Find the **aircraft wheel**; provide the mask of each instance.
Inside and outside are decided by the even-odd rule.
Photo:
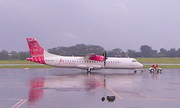
[[[154,73],[154,69],[151,69],[150,72],[151,74]]]
[[[104,101],[105,99],[105,97],[102,97],[101,100]]]
[[[158,75],[160,72],[160,70],[157,70]]]
[[[91,74],[91,69],[87,69],[87,74]]]
[[[137,73],[137,70],[134,70],[134,73]]]
[[[157,73],[161,74],[161,70],[159,68],[157,72]]]
[[[158,69],[157,73],[158,72],[159,74],[163,74],[162,73],[161,71],[163,70]]]
[[[87,71],[87,74],[91,74],[91,72],[89,71]]]

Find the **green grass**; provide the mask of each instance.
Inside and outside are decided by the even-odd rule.
[[[158,64],[180,64],[180,58],[136,58],[139,62],[143,63],[147,63]]]
[[[53,66],[41,65],[27,65],[29,66],[25,65],[17,65],[13,66],[0,66],[0,68],[28,68],[26,69],[31,68],[51,68]]]
[[[32,62],[25,60],[0,60],[0,64],[34,64],[36,63]]]
[[[180,68],[180,65],[159,65],[159,67],[164,69],[167,68],[165,69],[172,68]],[[143,69],[144,68],[148,68],[152,65],[144,65]]]
[[[156,64],[180,64],[180,58],[136,58],[139,62],[143,63]],[[164,69],[165,68],[180,68],[180,65],[159,65],[159,67]],[[144,68],[148,68],[152,65],[144,65]]]

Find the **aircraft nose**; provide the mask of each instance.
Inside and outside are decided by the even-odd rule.
[[[139,67],[142,68],[143,68],[143,64],[139,63]]]

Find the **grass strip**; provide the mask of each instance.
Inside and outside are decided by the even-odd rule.
[[[164,69],[173,68],[180,68],[180,65],[160,65],[159,67]],[[151,67],[151,65],[144,65],[143,68],[147,68]]]
[[[42,65],[27,65],[29,66],[25,65],[17,65],[15,66],[0,66],[0,68],[52,68],[52,66]]]
[[[180,64],[180,58],[136,58],[139,62],[143,63],[147,63],[158,64]]]
[[[34,64],[36,63],[32,62],[25,60],[0,60],[0,64]]]

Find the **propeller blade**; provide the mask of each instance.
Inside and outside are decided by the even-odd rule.
[[[104,67],[106,65],[107,53],[106,51],[103,52],[104,60]]]

